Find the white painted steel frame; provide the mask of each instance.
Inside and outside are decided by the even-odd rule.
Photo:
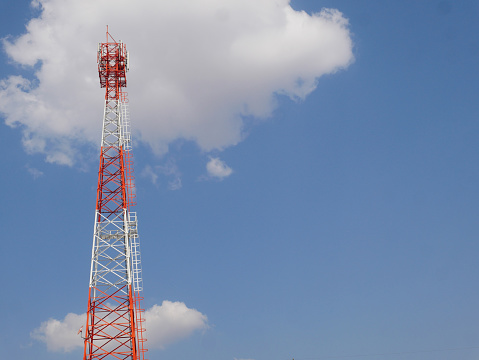
[[[90,277],[90,285],[93,289],[93,299],[95,299],[97,289],[106,292],[114,288],[126,295],[128,290],[125,286],[133,284],[133,291],[142,291],[141,264],[140,247],[136,212],[129,213],[128,207],[121,213],[109,218],[99,213],[98,208],[95,214],[95,219]],[[124,148],[126,153],[131,151],[131,139],[128,108],[127,103],[116,100],[106,100],[103,123],[102,140],[102,149],[110,148],[115,149]],[[125,174],[126,189],[130,191],[134,190],[133,177]]]

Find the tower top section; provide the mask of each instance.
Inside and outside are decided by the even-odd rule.
[[[127,86],[126,77],[126,73],[129,69],[128,59],[129,55],[125,45],[121,41],[117,42],[108,31],[108,27],[107,25],[106,42],[103,43],[99,43],[97,57],[100,84],[102,88],[106,88],[105,97],[106,100],[119,100],[123,88]]]

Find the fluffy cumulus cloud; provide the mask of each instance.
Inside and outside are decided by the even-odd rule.
[[[206,166],[207,170],[209,176],[212,177],[219,179],[223,179],[231,175],[233,171],[226,163],[218,158],[216,158],[210,157],[210,159]]]
[[[194,332],[198,330],[203,330],[208,328],[208,323],[207,316],[196,310],[189,308],[182,302],[163,301],[162,305],[156,305],[145,311],[145,321],[146,335],[148,342],[148,348],[158,348],[162,349],[167,345],[173,343],[189,336]],[[49,351],[54,352],[69,352],[83,346],[83,341],[78,332],[81,327],[86,323],[86,314],[78,315],[70,312],[63,320],[50,319],[42,323],[39,328],[35,329],[31,334],[32,338],[45,343]]]
[[[164,154],[173,140],[184,139],[196,142],[203,151],[220,150],[242,141],[245,117],[267,118],[275,108],[275,95],[280,94],[295,99],[303,99],[314,90],[320,77],[347,67],[353,60],[351,39],[347,20],[338,10],[326,9],[314,14],[293,9],[288,0],[175,0],[138,0],[134,2],[126,0],[34,0],[31,4],[39,9],[39,15],[28,23],[25,35],[4,38],[3,45],[11,61],[32,70],[33,76],[12,75],[0,81],[0,110],[7,125],[20,127],[23,132],[23,145],[29,153],[44,153],[48,162],[70,165],[81,158],[82,147],[99,143],[103,102],[96,67],[97,42],[104,41],[106,23],[115,38],[123,40],[130,51],[131,70],[128,76],[128,88],[133,126],[137,139],[149,144],[156,153]]]
[[[190,336],[195,330],[203,330],[208,329],[207,316],[196,310],[188,308],[183,302],[173,302],[165,300],[161,306],[156,305],[145,312],[146,325],[148,342],[149,348],[164,348],[165,346],[178,340]]]
[[[34,330],[31,335],[35,339],[45,343],[49,351],[56,352],[60,351],[67,352],[71,351],[83,345],[83,342],[78,332],[82,325],[84,325],[86,321],[86,314],[78,315],[70,312],[63,320],[50,319],[42,323],[39,328]]]

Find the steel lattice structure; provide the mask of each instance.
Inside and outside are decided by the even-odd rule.
[[[89,296],[86,329],[84,340],[84,360],[104,359],[145,360],[145,341],[141,303],[142,299],[140,294],[142,290],[141,266],[136,213],[131,211],[135,198],[127,93],[122,90],[126,87],[126,73],[128,69],[128,53],[124,44],[113,39],[107,28],[106,42],[98,45],[98,68],[101,88],[105,88],[105,100],[95,218],[89,288]]]

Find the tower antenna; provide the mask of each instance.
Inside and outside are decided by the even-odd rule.
[[[101,88],[105,88],[105,98],[98,181],[89,288],[88,308],[84,340],[84,360],[110,359],[135,360],[145,360],[146,342],[143,313],[141,306],[142,296],[141,264],[136,212],[131,211],[135,203],[135,191],[127,93],[123,90],[127,86],[126,75],[128,68],[128,54],[124,43],[115,41],[109,32],[107,24],[106,42],[99,44],[97,57],[100,82]]]

